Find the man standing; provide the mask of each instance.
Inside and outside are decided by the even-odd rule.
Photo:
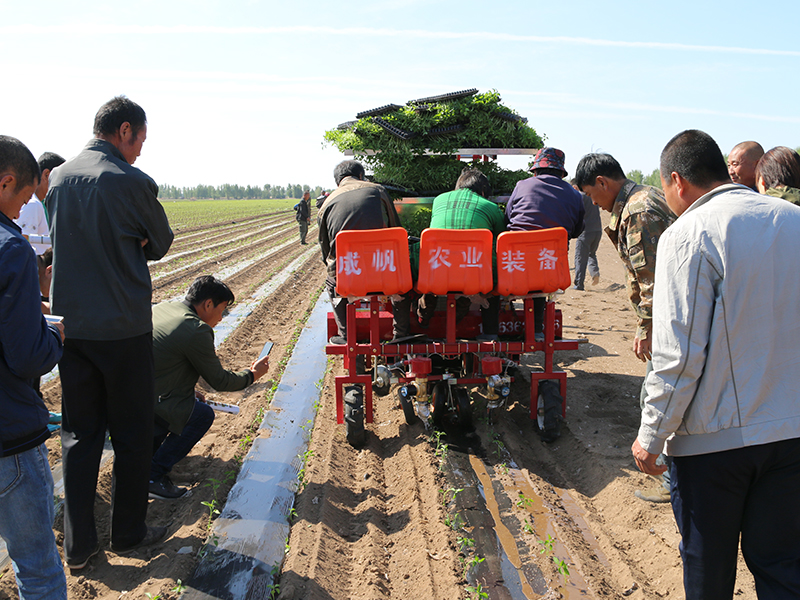
[[[299,225],[300,241],[302,245],[306,245],[306,237],[311,219],[310,214],[310,192],[305,191],[302,198],[296,207],[296,219]]]
[[[596,254],[602,235],[602,224],[599,212],[599,207],[594,204],[588,196],[578,190],[581,195],[585,213],[585,228],[576,241],[574,260],[575,273],[574,280],[574,289],[583,291],[587,265],[592,279],[592,285],[597,285],[599,281],[599,267]],[[573,181],[573,187],[577,190],[577,185]]]
[[[594,204],[611,213],[609,225],[605,230],[608,236],[617,248],[626,270],[626,281],[630,300],[637,317],[637,327],[633,345],[633,350],[637,357],[647,364],[645,376],[651,369],[653,287],[656,262],[656,248],[661,235],[674,220],[675,216],[667,205],[662,192],[654,187],[637,184],[626,178],[619,164],[610,154],[595,154],[584,155],[577,167],[575,179],[579,189],[588,195]],[[655,492],[644,494],[636,490],[637,497],[654,502],[669,502],[669,483],[667,474],[662,480],[662,484]],[[644,407],[645,389],[643,380],[640,396],[640,407]]]
[[[213,329],[222,319],[223,313],[235,300],[233,293],[227,285],[211,276],[201,276],[192,283],[183,302],[162,302],[153,308],[153,350],[155,366],[155,433],[150,476],[149,493],[151,498],[169,499],[181,497],[187,488],[175,486],[168,476],[172,467],[186,456],[213,424],[215,411],[204,401],[203,395],[194,389],[200,376],[217,391],[232,391],[244,389],[267,372],[269,367],[268,357],[255,361],[250,367],[237,373],[223,368],[215,351]]]
[[[39,166],[26,146],[14,138],[0,135],[0,325],[0,466],[0,478],[3,490],[0,496],[0,534],[5,542],[14,567],[20,597],[26,600],[67,599],[66,583],[52,528],[55,514],[53,500],[54,485],[45,443],[49,436],[47,408],[32,387],[32,380],[52,369],[62,355],[63,324],[48,325],[40,310],[39,291],[35,254],[12,220],[18,217],[21,208],[30,198],[39,181]]]
[[[51,304],[53,313],[64,316],[70,330],[60,367],[62,390],[62,441],[65,490],[64,551],[68,567],[80,570],[100,549],[93,509],[101,454],[108,429],[115,454],[111,532],[111,551],[125,552],[163,539],[167,528],[145,526],[154,419],[154,374],[152,344],[151,282],[146,261],[163,258],[174,238],[163,209],[157,200],[157,185],[150,177],[132,165],[139,155],[147,133],[145,110],[125,97],[116,97],[102,106],[95,117],[94,136],[80,154],[54,171],[45,204],[50,216],[54,254]]]
[[[755,169],[760,158],[764,155],[764,151],[761,145],[754,141],[746,141],[738,144],[732,149],[728,157],[728,165],[727,169],[731,180],[735,183],[742,184],[757,192],[756,184]]]
[[[44,152],[37,161],[41,174],[40,182],[35,191],[35,196],[21,209],[19,218],[15,220],[24,235],[49,236],[49,229],[42,200],[46,197],[49,185],[49,177],[52,170],[65,162],[64,158],[54,152]],[[48,243],[30,242],[37,255],[43,254],[52,245]]]
[[[336,256],[335,237],[340,230],[353,230],[374,229],[399,226],[399,218],[391,200],[382,186],[365,180],[365,171],[360,162],[347,160],[338,164],[334,170],[334,179],[338,187],[329,196],[318,213],[319,237],[323,260],[327,266],[326,288],[331,299],[334,316],[339,333],[328,341],[333,344],[346,344],[346,312],[348,301],[336,295]],[[394,304],[394,334],[396,339],[410,335],[410,300],[405,299]]]
[[[800,512],[796,509],[800,490],[800,354],[796,351],[800,326],[800,279],[780,275],[795,271],[795,249],[800,238],[800,208],[782,200],[757,194],[730,183],[722,154],[712,138],[699,130],[686,130],[669,141],[661,155],[660,172],[668,204],[680,218],[660,237],[654,303],[653,371],[647,379],[647,396],[638,436],[631,447],[638,468],[653,475],[663,470],[654,461],[664,446],[671,457],[672,507],[682,538],[681,547],[687,600],[729,599],[733,597],[739,541],[760,598],[779,599],[800,598]]]

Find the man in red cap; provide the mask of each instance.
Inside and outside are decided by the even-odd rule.
[[[519,231],[562,227],[566,229],[570,238],[576,238],[583,232],[585,212],[581,194],[566,181],[567,172],[564,167],[565,155],[563,151],[552,147],[544,147],[537,152],[530,170],[534,176],[517,183],[507,203],[505,212],[508,231]],[[543,333],[544,310],[546,302],[544,298],[534,298],[534,316],[536,333]]]

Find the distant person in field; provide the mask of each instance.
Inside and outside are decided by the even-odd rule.
[[[50,300],[53,313],[64,316],[69,330],[63,358],[59,364],[62,392],[62,438],[65,493],[64,516],[64,552],[68,568],[81,570],[101,548],[93,513],[101,454],[108,434],[114,449],[114,481],[112,498],[111,551],[121,553],[157,542],[166,535],[166,527],[147,527],[146,520],[154,418],[154,374],[152,344],[152,287],[147,261],[163,258],[174,238],[163,208],[157,199],[158,187],[154,180],[134,166],[148,132],[144,109],[122,95],[105,103],[97,112],[94,124],[94,136],[80,153],[53,171],[44,204],[50,216],[54,257]]]
[[[757,189],[760,193],[785,199],[796,205],[800,205],[800,155],[793,149],[783,146],[778,146],[765,153],[758,162],[755,173]]]
[[[190,285],[183,302],[163,302],[153,307],[153,349],[155,368],[155,421],[153,455],[150,471],[149,494],[151,498],[170,499],[183,496],[188,489],[174,485],[168,475],[174,465],[185,457],[209,429],[214,421],[214,410],[203,401],[205,396],[194,388],[201,376],[213,389],[220,391],[243,390],[265,374],[269,367],[268,357],[253,362],[249,369],[236,372],[223,368],[215,350],[213,329],[222,319],[224,312],[235,302],[234,294],[227,285],[211,276],[201,276]]]
[[[486,229],[492,232],[495,246],[497,237],[506,230],[502,211],[498,204],[488,199],[492,192],[491,186],[485,174],[474,168],[466,167],[462,171],[455,185],[455,190],[437,196],[433,201],[430,227],[438,229]],[[483,331],[477,338],[481,341],[497,341],[499,337],[500,296],[490,294],[485,300],[488,304],[481,308]],[[419,300],[417,312],[421,327],[426,328],[435,312],[438,297],[433,294],[425,294]],[[456,302],[456,319],[460,320],[468,313],[471,303],[470,298],[462,295]]]
[[[746,141],[738,144],[729,152],[727,165],[729,176],[733,182],[744,185],[756,191],[756,184],[755,171],[757,163],[764,154],[764,150],[760,144],[754,141]]]
[[[51,370],[62,355],[64,325],[48,325],[40,309],[35,253],[14,222],[39,183],[39,168],[33,155],[18,139],[0,135],[0,409],[0,475],[3,490],[0,496],[0,534],[5,542],[19,589],[19,597],[28,600],[67,600],[66,582],[52,527],[55,515],[54,502],[54,484],[45,441],[49,438],[47,409],[31,384],[31,380]]]
[[[629,297],[637,318],[637,326],[632,350],[638,358],[646,363],[646,374],[651,371],[653,291],[656,263],[656,249],[660,236],[675,221],[675,216],[666,203],[663,193],[657,188],[639,184],[627,179],[619,163],[609,154],[592,153],[583,157],[577,166],[575,179],[580,190],[589,196],[594,204],[611,213],[609,225],[605,230],[609,238],[616,247],[626,270],[626,279]],[[661,486],[652,493],[636,491],[637,497],[654,502],[669,502],[669,481],[667,475],[662,478]],[[640,408],[643,408],[646,391],[643,382],[640,394]]]
[[[22,234],[37,236],[49,236],[49,228],[44,207],[42,203],[48,191],[50,174],[53,169],[64,163],[65,159],[53,152],[44,152],[37,161],[41,172],[40,182],[35,191],[35,195],[21,210],[19,218],[15,220],[22,230]],[[38,256],[46,250],[51,247],[51,243],[30,242]]]
[[[534,176],[517,183],[508,201],[505,212],[508,231],[521,231],[562,227],[567,231],[569,238],[577,238],[584,230],[584,216],[585,212],[580,194],[564,179],[568,174],[565,168],[565,153],[559,149],[551,147],[544,147],[537,152],[530,170]],[[534,317],[536,333],[543,333],[546,299],[542,297],[534,298]]]
[[[320,209],[330,194],[328,192],[322,191],[322,192],[315,200],[315,202],[317,209]]]
[[[587,265],[593,285],[598,285],[600,277],[599,266],[596,253],[602,236],[602,225],[598,206],[594,205],[589,196],[579,191],[574,178],[571,183],[574,189],[581,193],[585,213],[584,224],[584,229],[576,241],[574,260],[575,271],[574,278],[574,289],[583,291]]]
[[[664,446],[671,459],[671,505],[681,536],[685,597],[689,600],[729,600],[734,597],[739,547],[754,578],[758,599],[800,599],[800,401],[800,353],[796,350],[800,329],[800,279],[795,278],[797,241],[800,237],[800,208],[731,183],[721,151],[713,139],[702,131],[687,130],[670,139],[661,154],[660,173],[667,203],[679,217],[659,238],[653,317],[653,370],[647,378],[647,395],[638,435],[632,446],[632,455],[642,472],[655,475],[665,468],[655,461]]]
[[[296,219],[299,225],[300,241],[302,245],[306,245],[306,237],[311,220],[310,207],[310,194],[307,190],[303,195],[301,200],[295,207],[296,215]]]
[[[378,184],[365,180],[365,172],[362,164],[353,160],[345,160],[337,165],[334,170],[334,179],[337,187],[325,201],[317,216],[319,228],[319,240],[323,260],[327,266],[326,288],[331,299],[335,321],[339,332],[328,341],[332,344],[345,344],[347,332],[346,327],[347,299],[339,297],[335,290],[336,282],[336,265],[337,261],[335,241],[336,234],[343,230],[377,229],[387,227],[399,227],[399,217],[391,200],[383,187]],[[393,302],[394,320],[393,318],[394,338],[399,339],[410,335],[410,299],[404,298],[400,301]]]

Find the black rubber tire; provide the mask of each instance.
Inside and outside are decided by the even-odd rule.
[[[407,425],[413,425],[417,423],[419,419],[414,408],[413,401],[411,398],[405,397],[399,392],[400,388],[399,387],[397,393],[405,418]]]
[[[431,416],[433,425],[437,427],[441,427],[445,416],[448,411],[448,384],[444,381],[439,381],[433,386],[431,405]]]
[[[355,448],[359,448],[363,446],[366,440],[366,432],[364,426],[364,417],[363,394],[362,386],[357,385],[345,387],[344,406],[344,418],[346,429],[346,435],[348,443]]]
[[[460,427],[465,430],[473,430],[472,409],[468,391],[465,388],[456,386],[453,390],[454,401]]]

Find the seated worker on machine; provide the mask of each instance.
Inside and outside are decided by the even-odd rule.
[[[361,163],[353,160],[346,160],[338,164],[334,170],[334,178],[337,188],[328,196],[318,214],[319,238],[323,261],[327,266],[326,289],[330,297],[338,334],[330,338],[329,344],[346,344],[346,331],[347,299],[339,297],[335,290],[336,286],[336,249],[335,242],[336,234],[343,230],[354,230],[377,229],[388,227],[399,227],[399,217],[391,200],[383,187],[378,184],[365,180],[365,171]],[[399,301],[393,301],[393,327],[394,341],[410,336],[410,298],[405,297]]]
[[[253,362],[249,369],[235,372],[223,368],[215,352],[213,327],[221,321],[224,312],[234,301],[234,295],[225,283],[210,276],[201,276],[191,284],[183,302],[164,302],[153,307],[153,351],[155,367],[155,416],[154,441],[149,490],[150,498],[169,499],[182,497],[188,488],[175,486],[167,475],[175,464],[185,457],[208,430],[214,421],[214,410],[205,403],[203,395],[194,388],[200,376],[216,391],[234,391],[246,388],[266,373],[269,367],[268,357]]]
[[[564,179],[568,173],[564,167],[565,155],[563,151],[552,147],[544,147],[537,152],[530,170],[533,176],[517,183],[507,203],[505,213],[509,231],[522,231],[562,227],[566,230],[570,238],[576,238],[584,231],[585,210],[580,192],[576,190]],[[544,312],[546,303],[545,298],[534,298],[535,332],[543,333]]]
[[[493,233],[495,244],[498,235],[505,231],[503,213],[498,205],[487,199],[492,190],[488,180],[482,172],[475,168],[465,167],[456,183],[455,190],[439,195],[434,199],[430,227],[437,229],[488,229]],[[487,298],[488,306],[481,308],[483,333],[476,338],[481,341],[498,341],[499,325],[500,297],[492,295]],[[427,328],[436,309],[437,297],[432,294],[426,294],[419,300],[417,314],[422,328]],[[461,296],[456,302],[456,316],[457,322],[467,314],[471,303],[469,297]]]

